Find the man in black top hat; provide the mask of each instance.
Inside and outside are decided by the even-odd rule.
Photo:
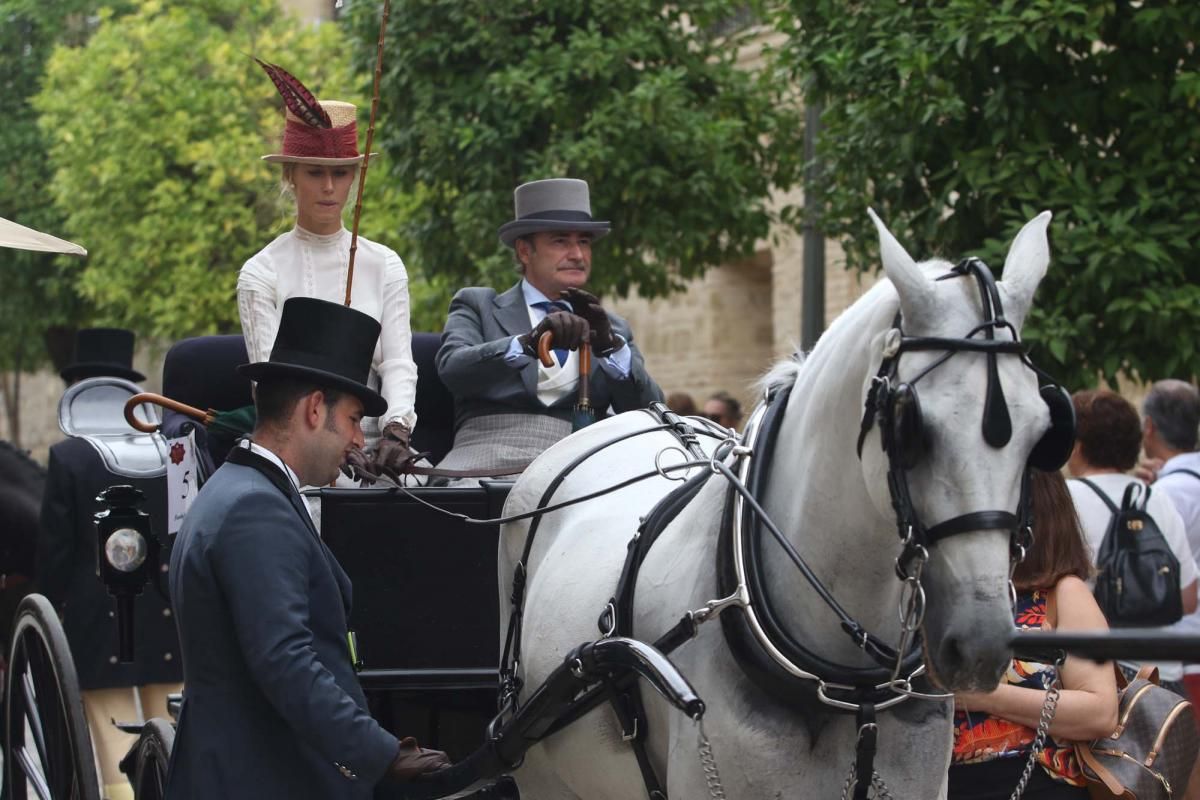
[[[75,665],[107,798],[119,797],[129,790],[128,782],[117,766],[136,738],[115,727],[111,720],[136,721],[140,717],[166,716],[167,694],[179,691],[182,673],[178,657],[178,641],[168,602],[156,591],[145,591],[135,605],[136,650],[131,664],[117,661],[117,628],[112,615],[113,601],[97,577],[95,513],[103,509],[96,498],[106,488],[119,483],[134,484],[146,493],[146,509],[158,534],[166,530],[165,478],[161,476],[134,479],[110,473],[98,451],[85,439],[73,436],[51,446],[36,543],[35,586],[59,611]],[[68,386],[93,378],[113,378],[137,383],[146,377],[132,367],[135,337],[129,329],[93,328],[77,331],[73,361],[59,373]],[[130,394],[141,390],[129,385]]]
[[[237,446],[201,490],[178,535],[170,563],[170,584],[183,655],[185,691],[165,795],[173,800],[259,798],[370,798],[377,782],[404,779],[448,764],[443,753],[420,749],[412,738],[399,741],[370,717],[347,640],[352,583],[319,537],[298,487],[329,484],[351,448],[363,445],[362,416],[382,414],[387,401],[365,385],[380,327],[374,319],[350,308],[316,299],[299,297],[286,300],[270,361],[240,366],[238,371],[256,381],[256,430]]]
[[[609,232],[610,223],[592,218],[588,183],[579,179],[555,178],[524,183],[514,191],[515,218],[498,229],[501,242],[514,251],[522,280],[501,294],[488,287],[464,287],[452,300],[437,359],[438,375],[455,396],[455,446],[438,466],[453,469],[500,469],[525,463],[572,430],[572,412],[578,396],[580,347],[590,349],[593,356],[589,376],[591,406],[603,412],[611,406],[617,413],[637,409],[663,397],[658,385],[649,377],[627,321],[605,310],[598,298],[585,290],[592,270],[592,243]],[[547,368],[534,355],[538,339],[548,331],[554,336],[554,364]]]
[[[90,377],[109,376],[121,378],[137,383],[144,381],[146,376],[131,367],[135,338],[132,331],[114,328],[88,328],[77,331],[73,361],[59,372],[68,387],[76,382]]]

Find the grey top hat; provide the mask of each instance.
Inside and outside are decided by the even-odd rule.
[[[527,182],[517,187],[514,192],[515,219],[501,226],[499,230],[500,241],[511,249],[516,239],[527,234],[551,230],[585,231],[593,234],[593,238],[599,238],[608,233],[612,227],[608,221],[593,220],[591,213],[589,190],[587,181],[567,178],[556,178]]]

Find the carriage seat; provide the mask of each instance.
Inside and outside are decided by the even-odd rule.
[[[156,433],[145,433],[131,429],[124,417],[125,402],[141,391],[137,385],[125,379],[112,376],[99,376],[80,381],[67,388],[59,402],[58,413],[59,426],[64,434],[84,440],[96,451],[108,472],[115,476],[133,479],[151,479],[165,475],[167,451],[162,436]],[[146,422],[157,422],[154,406],[143,404],[135,409],[136,416]]]
[[[441,380],[437,371],[435,357],[441,342],[441,335],[436,333],[412,333],[412,355],[417,367],[418,377],[415,409],[418,420],[412,439],[412,447],[419,452],[427,452],[432,463],[437,464],[452,447],[454,436],[454,403],[453,396]]]
[[[240,334],[203,336],[180,340],[171,347],[165,358],[163,370],[163,395],[202,410],[230,411],[253,404],[250,381],[236,372],[236,367],[248,361],[244,340]],[[223,461],[233,443],[224,437],[212,436],[197,422],[177,412],[166,410],[163,416],[162,433],[170,439],[195,430],[202,473],[209,476]]]

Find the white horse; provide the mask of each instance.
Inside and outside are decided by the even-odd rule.
[[[855,452],[865,401],[881,364],[899,310],[905,336],[963,338],[988,320],[975,279],[936,280],[952,267],[945,261],[915,262],[875,215],[886,278],[837,318],[804,361],[793,359],[776,366],[763,381],[769,391],[792,386],[760,500],[767,512],[848,614],[893,647],[902,637],[897,610],[904,598],[894,564],[901,547],[887,481],[889,462],[874,424],[859,455]],[[929,526],[981,510],[1017,510],[1028,456],[1051,422],[1034,374],[1016,354],[960,351],[919,380],[926,453],[906,473],[914,511]],[[704,725],[726,793],[737,800],[840,796],[855,752],[856,718],[821,704],[785,701],[751,680],[732,655],[720,624],[707,624],[670,656],[707,704]],[[543,516],[530,553],[518,673],[527,697],[575,645],[598,638],[597,619],[615,590],[630,538],[649,509],[676,484],[659,477]],[[966,531],[931,546],[921,579],[928,602],[922,632],[927,666],[947,690],[994,687],[1011,656],[1006,643],[1013,624],[1009,593],[1010,531],[995,528]],[[715,475],[663,533],[642,566],[636,586],[634,636],[651,643],[685,613],[719,597],[716,550],[730,483]],[[612,710],[606,704],[535,746],[515,775],[524,800],[633,800],[647,796],[639,769]],[[874,768],[895,797],[922,800],[943,795],[952,739],[952,703],[945,699],[908,699],[878,714],[879,745]],[[763,576],[782,624],[791,636],[830,661],[857,667],[874,667],[774,541],[767,541]],[[643,691],[649,727],[646,739],[650,761],[672,800],[712,797],[697,754],[698,727],[649,691]],[[630,412],[586,428],[543,453],[518,480],[506,505],[506,515],[534,509],[549,484],[580,454],[603,441],[654,425],[647,412]],[[1014,327],[995,338],[1011,340],[1025,318],[1050,259],[1046,231],[1051,214],[1044,212],[1022,228],[1010,248],[998,286],[1004,312]],[[662,431],[627,439],[596,454],[571,472],[553,493],[553,502],[583,495],[653,468],[655,456],[677,442]],[[1013,426],[1005,446],[988,445],[981,434],[990,358],[995,364]],[[529,521],[505,525],[499,550],[503,636],[513,573],[525,545]],[[947,353],[921,350],[903,355],[896,378],[909,380]]]

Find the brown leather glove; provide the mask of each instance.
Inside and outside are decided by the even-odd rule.
[[[345,460],[340,469],[349,478],[360,481],[365,485],[370,485],[378,480],[379,474],[374,468],[372,458],[361,448],[355,447],[347,453]]]
[[[397,473],[409,462],[420,456],[410,449],[410,440],[411,434],[405,423],[394,421],[386,424],[382,432],[380,440],[374,450],[372,463],[374,471],[380,474],[384,474],[388,472]]]
[[[577,349],[585,345],[588,339],[589,327],[588,322],[580,316],[564,311],[556,311],[547,315],[532,331],[518,338],[527,355],[536,357],[538,341],[543,333],[549,331],[553,334],[552,344],[554,348]]]
[[[452,765],[445,751],[421,748],[414,737],[405,737],[400,741],[398,752],[385,773],[385,780],[392,782],[406,782],[419,775],[439,770]]]
[[[575,314],[586,320],[592,332],[591,345],[593,353],[598,356],[606,356],[619,349],[623,342],[613,334],[610,320],[597,297],[581,289],[572,287],[562,292],[562,297],[570,303]]]

